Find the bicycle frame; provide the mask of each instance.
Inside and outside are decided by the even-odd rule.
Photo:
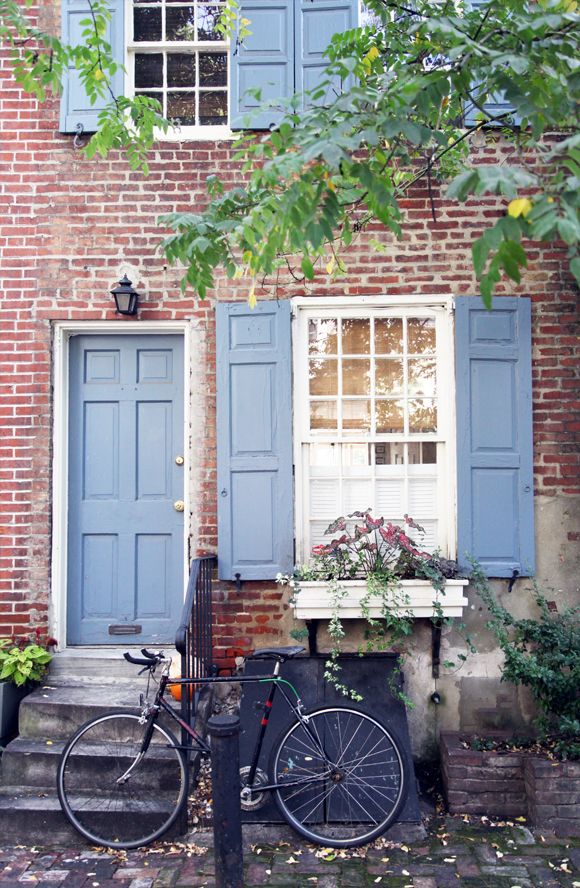
[[[179,717],[164,697],[165,690],[168,684],[186,687],[196,685],[206,685],[236,681],[242,684],[271,683],[271,689],[265,702],[248,775],[247,788],[251,789],[256,775],[275,695],[278,688],[295,718],[305,727],[326,764],[330,764],[317,735],[310,729],[308,716],[304,715],[304,706],[294,686],[279,675],[281,663],[277,660],[272,674],[260,676],[239,676],[234,678],[219,676],[190,679],[172,679],[166,674],[162,674],[154,702],[147,713],[151,730],[146,732],[142,752],[146,752],[152,733],[152,725],[157,720],[160,710],[164,712],[183,729],[195,744],[179,744],[177,748],[187,753],[196,752],[209,756],[212,752],[209,746],[196,730]],[[260,792],[281,788],[281,784],[259,784]],[[304,780],[297,780],[290,783],[286,780],[284,787],[301,784]],[[285,685],[291,689],[295,697],[295,703],[286,691]]]

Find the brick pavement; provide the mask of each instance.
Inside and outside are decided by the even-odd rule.
[[[426,837],[408,844],[381,839],[366,848],[343,853],[318,848],[299,839],[286,827],[244,827],[245,887],[274,886],[292,888],[365,888],[378,885],[393,888],[519,888],[580,888],[580,839],[566,840],[528,830],[525,825],[512,822],[494,823],[486,819],[439,816],[428,820]],[[153,888],[212,888],[215,884],[210,831],[193,832],[184,842],[161,842],[144,850],[128,852],[112,852],[79,844],[75,847],[23,846],[0,848],[0,888]]]

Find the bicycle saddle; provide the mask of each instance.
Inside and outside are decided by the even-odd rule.
[[[284,662],[285,660],[293,657],[303,652],[305,648],[301,646],[289,646],[285,647],[257,649],[250,655],[250,658],[257,659],[274,659],[280,662]]]

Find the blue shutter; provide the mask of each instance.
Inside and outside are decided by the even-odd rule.
[[[460,297],[455,300],[457,411],[457,436],[458,558],[464,564],[466,553],[475,557],[491,577],[511,577],[515,569],[522,575],[530,575],[534,568],[533,474],[531,362],[531,304],[528,298],[496,298],[490,312],[477,297]]]
[[[98,113],[112,100],[108,98],[99,99],[91,105],[79,77],[79,71],[70,67],[63,80],[63,92],[61,98],[60,121],[60,131],[66,133],[75,132],[78,124],[82,124],[84,132],[95,132],[98,127]],[[76,46],[82,42],[82,21],[90,18],[90,6],[88,0],[62,0],[62,27],[61,36],[64,43]],[[114,60],[119,64],[124,64],[124,0],[109,0],[111,11],[111,19],[108,25],[106,39],[111,45]],[[124,79],[124,71],[118,70],[114,76],[111,85],[115,96],[123,95]]]
[[[230,52],[230,125],[232,129],[267,129],[279,123],[283,115],[282,110],[275,107],[262,112],[256,113],[262,103],[271,100],[286,99],[292,96],[294,89],[294,61],[293,0],[242,0],[238,15],[251,21],[248,28],[252,33],[241,43],[234,38]],[[247,93],[248,89],[261,88],[261,102]]]
[[[217,370],[218,562],[220,579],[232,580],[238,572],[242,579],[273,579],[278,572],[290,572],[293,565],[293,504],[290,319],[290,302],[260,302],[253,311],[245,304],[217,304],[216,311]]]
[[[335,33],[342,33],[358,26],[358,0],[296,0],[295,19],[296,23],[295,84],[295,92],[300,93],[314,89],[324,78],[328,60],[322,55]],[[332,101],[334,97],[342,91],[343,86],[338,78],[334,78],[327,88],[326,96],[317,99],[316,104],[323,104]]]
[[[493,116],[509,113],[514,111],[513,105],[506,100],[503,92],[490,96],[488,100],[481,105],[487,113]],[[478,122],[479,109],[471,106],[470,104],[464,115],[464,126],[471,127],[475,126]],[[466,5],[467,12],[470,8],[474,9],[481,9],[495,0],[467,0]],[[513,118],[516,124],[519,124],[521,118],[515,114]],[[496,123],[490,121],[489,126],[502,126],[501,122]],[[477,84],[473,84],[473,91],[477,90]]]

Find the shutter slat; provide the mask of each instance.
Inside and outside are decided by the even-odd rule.
[[[465,565],[466,554],[475,556],[489,576],[509,578],[515,569],[522,575],[530,575],[534,568],[533,476],[531,370],[531,304],[528,298],[497,298],[489,312],[478,297],[458,297],[455,306],[456,338],[458,525],[458,558]]]
[[[98,115],[112,99],[106,97],[98,100],[91,105],[76,69],[70,68],[63,79],[63,89],[60,105],[60,132],[67,133],[76,132],[77,125],[81,124],[84,132],[90,133],[98,130]],[[62,0],[62,26],[61,35],[63,43],[75,46],[82,42],[82,21],[92,16],[88,0]],[[108,24],[105,39],[110,43],[114,60],[121,66],[124,62],[124,7],[123,0],[110,0],[111,18]],[[118,70],[112,79],[111,87],[115,96],[123,96],[124,86],[124,70]]]
[[[234,38],[230,52],[230,125],[233,130],[242,129],[249,125],[249,129],[268,129],[280,123],[283,114],[282,110],[276,107],[257,113],[262,102],[290,98],[294,91],[294,71],[293,67],[294,45],[293,0],[242,0],[238,16],[250,20],[248,28],[252,33],[241,43]],[[261,88],[261,101],[246,93],[248,89]]]
[[[289,573],[293,565],[293,502],[290,325],[290,304],[286,302],[260,302],[253,310],[241,303],[220,303],[216,308],[217,366],[218,558],[219,577],[231,581],[238,572],[242,579],[273,579],[278,572]]]

